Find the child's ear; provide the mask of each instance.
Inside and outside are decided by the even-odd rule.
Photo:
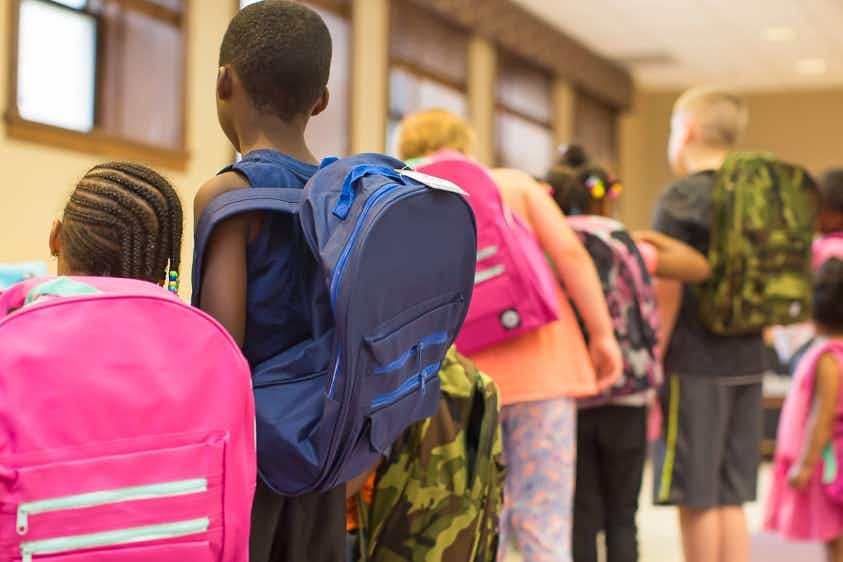
[[[61,252],[61,237],[62,223],[59,219],[55,219],[52,224],[49,239],[49,247],[51,256],[58,257]]]
[[[323,112],[327,107],[329,103],[330,98],[330,94],[327,85],[324,89],[322,94],[311,112],[311,116],[316,116]]]
[[[227,66],[222,66],[218,68],[217,85],[216,84],[218,98],[222,100],[227,100],[231,98],[233,90],[233,78],[231,69]]]

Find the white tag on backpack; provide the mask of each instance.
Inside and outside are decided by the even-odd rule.
[[[431,188],[454,193],[467,197],[469,194],[454,183],[448,180],[419,172],[414,170],[405,169],[397,170],[400,174],[415,180]]]

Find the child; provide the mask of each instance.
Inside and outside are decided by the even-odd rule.
[[[560,291],[560,319],[472,355],[470,359],[494,380],[500,389],[504,455],[508,470],[500,528],[501,538],[498,559],[504,560],[509,532],[514,534],[526,562],[544,560],[565,561],[571,559],[570,545],[575,449],[575,396],[592,394],[609,385],[620,375],[621,358],[597,275],[590,258],[547,193],[527,174],[514,170],[503,170],[493,174],[505,204],[523,219],[558,270],[565,289],[582,310],[593,337],[590,348],[586,347],[566,295]],[[405,160],[423,157],[445,148],[471,155],[474,133],[462,118],[442,110],[429,110],[408,117],[402,124],[399,145],[400,157]]]
[[[73,192],[60,220],[54,222],[50,235],[49,244],[52,255],[57,258],[57,273],[61,276],[108,276],[140,279],[164,285],[170,271],[176,284],[170,287],[176,290],[180,260],[182,233],[182,207],[177,193],[165,179],[152,170],[140,165],[121,162],[113,162],[95,166],[80,181]],[[80,289],[70,280],[60,278],[52,282],[54,291],[75,291]]]
[[[243,158],[203,185],[194,200],[197,219],[215,197],[231,190],[267,187],[302,188],[319,167],[304,138],[309,119],[323,111],[329,102],[327,88],[332,48],[329,30],[316,12],[300,4],[284,0],[265,0],[242,9],[231,22],[222,41],[216,90],[219,121],[224,133]],[[293,263],[292,225],[279,215],[265,216],[246,213],[225,221],[213,232],[206,251],[200,300],[200,307],[219,320],[240,344],[252,367],[309,337],[310,305],[304,298],[297,298],[299,273]],[[333,561],[344,559],[345,527],[345,499],[343,486],[327,493],[288,498],[277,495],[263,482],[258,482],[253,510],[250,552],[252,562],[284,560]],[[280,318],[301,317],[301,322],[285,323]]]
[[[814,264],[815,268],[833,256],[843,258],[843,169],[837,168],[829,170],[823,174],[819,182],[820,202],[818,217],[818,230],[821,236],[814,243]]]
[[[141,165],[124,162],[111,162],[96,166],[87,172],[74,189],[60,219],[53,222],[48,243],[52,256],[57,258],[58,277],[34,287],[27,295],[25,305],[48,298],[98,293],[97,289],[66,276],[104,276],[140,279],[163,285],[170,279],[169,289],[178,291],[178,271],[180,264],[183,217],[181,202],[173,187],[158,173]]]
[[[610,399],[604,395],[599,401],[588,399],[580,404],[577,422],[577,484],[575,492],[573,546],[574,559],[578,562],[597,561],[597,534],[605,530],[608,562],[634,561],[638,559],[636,516],[647,446],[647,407],[651,400],[651,389]],[[547,174],[547,183],[552,187],[554,199],[567,216],[597,215],[612,216],[611,206],[621,192],[620,183],[613,181],[605,169],[592,163],[583,149],[577,145],[566,147],[560,163]],[[702,281],[708,277],[709,269],[705,257],[683,243],[653,232],[640,233],[640,254],[650,274],[671,277],[690,282]],[[638,295],[631,302],[642,302],[645,295]],[[623,232],[623,226],[617,223],[615,232]]]
[[[666,380],[660,393],[665,429],[654,450],[655,500],[658,505],[678,505],[684,553],[687,562],[749,562],[749,532],[742,504],[755,500],[762,431],[762,380],[766,366],[762,334],[720,336],[708,330],[700,317],[698,292],[691,287],[681,293],[681,284],[674,284],[671,290],[659,294],[659,304],[668,311],[678,311],[675,328],[665,353]],[[718,171],[746,128],[749,116],[743,99],[727,91],[706,88],[689,90],[674,104],[667,158],[678,178],[662,193],[655,212],[654,229],[688,244],[704,255],[709,253],[714,189]]]
[[[780,422],[775,460],[774,478],[769,495],[765,525],[790,540],[819,541],[826,543],[828,562],[843,562],[843,508],[840,491],[827,488],[828,480],[823,476],[833,467],[820,461],[824,459],[839,467],[840,439],[843,435],[843,402],[840,395],[841,377],[843,373],[843,261],[833,258],[821,266],[816,276],[814,288],[814,319],[819,339],[800,362],[791,390],[786,399]],[[840,474],[830,474],[838,481]]]

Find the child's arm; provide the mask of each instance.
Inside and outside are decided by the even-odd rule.
[[[249,214],[236,216],[220,223],[214,230],[207,245],[203,263],[202,285],[200,296],[200,308],[218,320],[229,332],[241,348],[245,339],[247,279],[246,252],[251,233],[254,217]],[[229,172],[215,177],[201,187],[194,200],[195,220],[198,221],[208,204],[216,197],[228,191],[250,187],[248,182],[237,173]]]
[[[635,231],[633,235],[636,241],[646,242],[655,247],[658,253],[656,276],[673,279],[689,283],[698,283],[706,280],[710,275],[710,269],[707,259],[699,252],[689,245],[676,239],[658,232],[649,230]]]
[[[623,366],[621,354],[614,335],[614,331],[597,272],[590,256],[580,242],[552,198],[531,178],[525,174],[527,205],[530,220],[540,245],[550,257],[566,290],[583,316],[590,338],[590,355],[601,387],[608,387],[620,376]]]
[[[789,478],[790,485],[796,489],[802,489],[808,484],[826,446],[831,438],[834,418],[839,398],[841,373],[834,354],[826,353],[819,360],[817,364],[814,385],[814,400],[806,431],[806,438],[800,458],[790,471]]]

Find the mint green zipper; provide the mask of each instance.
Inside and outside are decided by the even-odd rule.
[[[62,497],[23,503],[18,506],[16,528],[19,535],[25,535],[28,531],[29,526],[28,519],[30,515],[51,512],[100,506],[124,502],[172,497],[200,493],[207,491],[207,478],[194,479],[116,489]]]
[[[498,265],[491,268],[479,271],[476,272],[474,281],[475,285],[479,284],[504,274],[506,268],[502,265]]]
[[[498,247],[494,245],[478,250],[476,258],[478,262],[490,258],[498,253]]]
[[[33,556],[41,555],[62,554],[86,549],[107,547],[178,538],[203,533],[209,529],[209,518],[205,518],[155,525],[131,528],[100,533],[62,537],[24,543],[20,545],[22,562],[32,562]]]

